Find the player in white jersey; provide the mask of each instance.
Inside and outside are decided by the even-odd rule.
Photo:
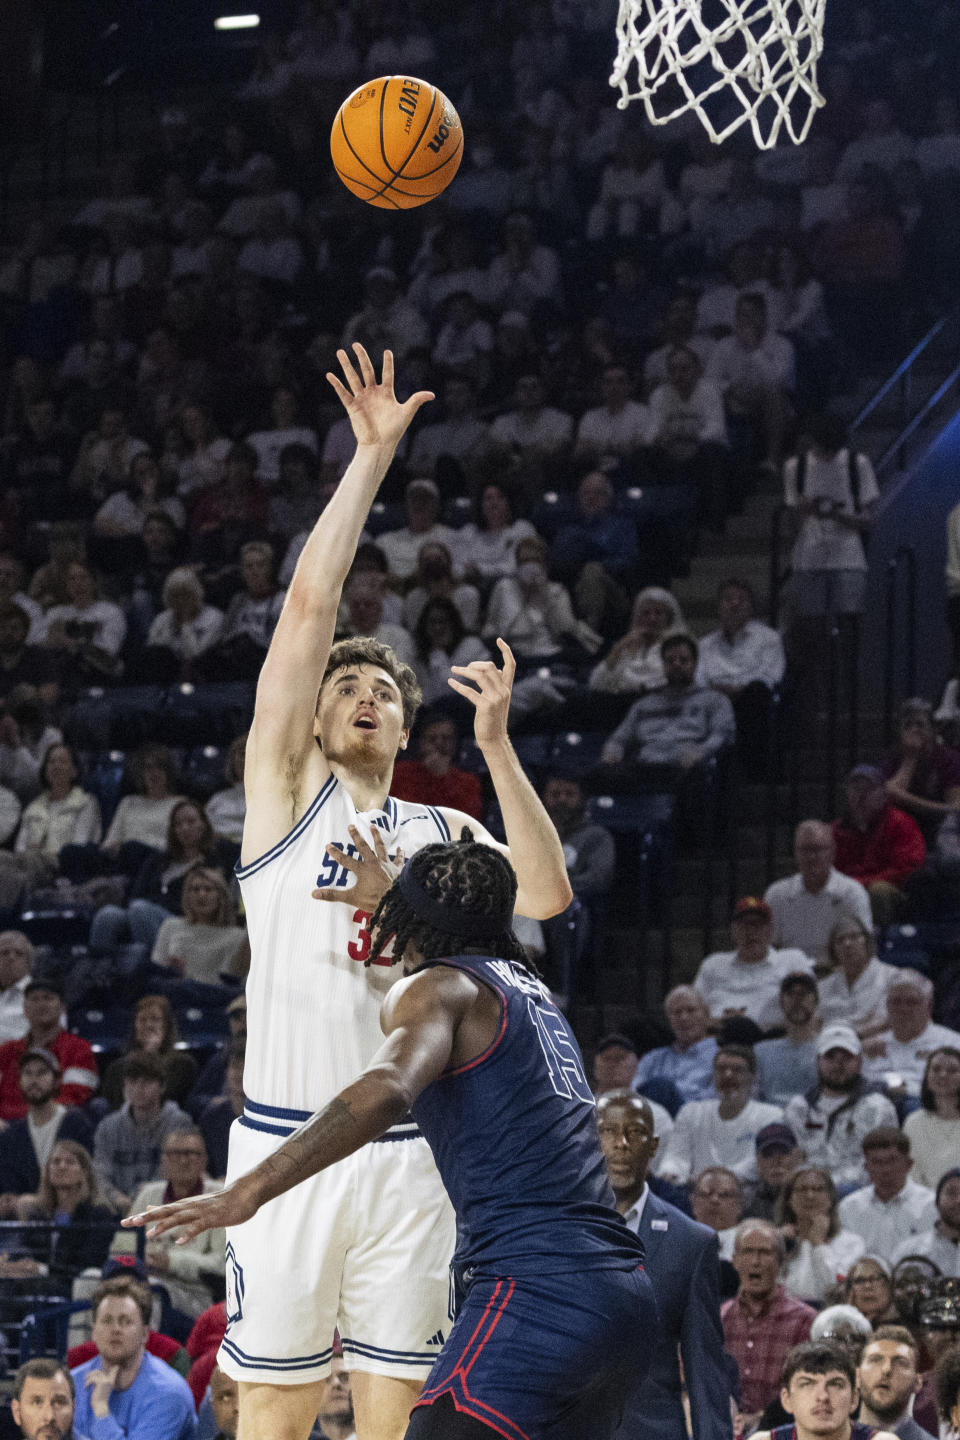
[[[401,406],[393,394],[393,357],[386,351],[379,383],[366,352],[356,344],[356,361],[338,351],[345,381],[328,376],[348,412],[357,442],[356,454],[300,556],[259,680],[245,763],[246,815],[239,871],[251,941],[244,1115],[232,1127],[228,1173],[231,1180],[253,1167],[366,1065],[382,1041],[378,1013],[391,976],[387,965],[369,965],[369,918],[405,856],[468,825],[478,839],[497,844],[473,819],[458,812],[395,801],[388,795],[396,753],[405,746],[420,694],[415,677],[389,649],[367,638],[331,646],[340,596],[366,517],[402,435],[429,393],[420,391]],[[240,1440],[306,1440],[315,1419],[337,1325],[352,1378],[358,1440],[400,1440],[412,1404],[449,1329],[447,1269],[453,1246],[452,1216],[426,1143],[406,1120],[361,1154],[351,1156],[289,1195],[281,1196],[227,1235],[227,1332],[220,1354],[221,1367],[240,1382]],[[449,683],[475,706],[475,733],[498,797],[518,886],[518,911],[542,919],[565,908],[571,897],[560,840],[510,746],[506,724],[515,662],[500,641],[504,662],[457,667]]]

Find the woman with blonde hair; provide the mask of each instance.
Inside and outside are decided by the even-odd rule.
[[[89,1152],[76,1141],[63,1139],[55,1142],[43,1170],[36,1195],[21,1196],[18,1207],[22,1221],[54,1222],[57,1228],[52,1234],[46,1226],[19,1231],[19,1249],[29,1253],[4,1257],[0,1274],[11,1275],[11,1267],[16,1267],[15,1278],[46,1275],[67,1285],[85,1268],[103,1266],[118,1220],[113,1211],[103,1203],[97,1178]]]
[[[191,868],[184,878],[181,903],[183,915],[167,918],[160,926],[151,956],[153,962],[184,978],[212,985],[218,984],[222,972],[230,972],[246,932],[236,923],[236,909],[227,883],[221,871],[199,864]]]
[[[849,1024],[862,1039],[875,1035],[888,1028],[886,997],[888,987],[898,973],[896,968],[877,959],[873,932],[854,914],[847,912],[840,915],[831,929],[827,946],[828,973],[819,981],[819,1012],[825,1024]]]
[[[151,623],[141,664],[142,673],[156,678],[158,665],[162,670],[162,678],[188,680],[190,676],[192,661],[218,643],[224,627],[224,613],[216,607],[206,604],[204,588],[194,569],[188,566],[180,566],[170,571],[163,585],[162,596],[164,608]]]
[[[154,1054],[164,1065],[166,1083],[165,1098],[174,1100],[182,1108],[197,1078],[198,1066],[193,1057],[177,1048],[179,1034],[172,1006],[166,995],[148,994],[141,997],[134,1009],[131,1027],[124,1052],[108,1066],[102,1077],[101,1092],[113,1110],[123,1104],[123,1062],[133,1054]]]
[[[787,1261],[782,1283],[791,1295],[819,1306],[828,1290],[842,1280],[850,1267],[864,1253],[863,1237],[842,1228],[838,1213],[838,1194],[829,1170],[816,1166],[803,1166],[797,1170],[785,1186],[777,1203],[777,1224],[786,1241]]]
[[[686,628],[680,605],[668,590],[650,586],[640,591],[634,601],[629,629],[611,648],[607,655],[594,667],[589,679],[589,688],[609,693],[635,695],[663,687],[665,679],[660,653],[661,642],[667,633]]]

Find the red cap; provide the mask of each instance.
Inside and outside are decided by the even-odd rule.
[[[756,916],[767,921],[772,920],[772,912],[769,906],[762,898],[754,896],[747,896],[739,899],[734,906],[732,919],[737,919],[752,916]]]

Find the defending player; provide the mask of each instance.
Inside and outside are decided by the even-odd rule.
[[[354,426],[358,450],[300,557],[261,675],[244,767],[247,807],[239,874],[251,943],[244,1113],[232,1129],[228,1178],[247,1172],[364,1067],[381,1042],[378,1010],[392,979],[386,959],[371,965],[369,917],[397,870],[386,859],[448,837],[469,817],[388,798],[394,759],[405,743],[420,696],[414,675],[387,648],[367,638],[331,646],[340,595],[364,522],[402,434],[429,393],[419,392],[402,405],[394,398],[392,356],[386,352],[379,384],[365,350],[355,345],[356,363],[339,351],[345,382],[329,376]],[[228,1329],[220,1354],[221,1367],[239,1381],[242,1440],[305,1440],[313,1424],[337,1326],[352,1379],[359,1440],[396,1440],[449,1327],[447,1267],[454,1243],[452,1213],[428,1148],[414,1122],[402,1117],[381,1142],[317,1178],[304,1190],[266,1206],[254,1220],[227,1236]],[[500,800],[509,844],[516,858],[522,911],[541,918],[565,907],[570,895],[560,841],[517,762],[505,732],[514,660],[503,645],[504,665],[472,664],[452,684],[476,706],[475,732]]]
[[[151,1224],[151,1237],[180,1224],[184,1241],[211,1226],[242,1223],[265,1202],[372,1141],[410,1109],[430,1144],[457,1214],[458,1244],[453,1273],[464,1296],[454,1325],[411,1418],[407,1440],[601,1440],[612,1433],[627,1389],[644,1369],[657,1316],[652,1291],[640,1264],[643,1246],[616,1213],[599,1146],[593,1099],[576,1041],[545,987],[526,967],[510,929],[517,881],[505,857],[468,839],[424,848],[410,861],[379,906],[373,922],[375,957],[391,935],[407,976],[387,996],[380,1021],[387,1038],[362,1074],[274,1154],[218,1194],[153,1209],[127,1223]]]

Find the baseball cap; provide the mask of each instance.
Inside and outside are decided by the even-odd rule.
[[[23,993],[25,997],[35,992],[42,991],[54,994],[63,999],[63,983],[55,977],[49,976],[48,977],[31,979],[24,989]]]
[[[797,1143],[793,1131],[785,1124],[778,1122],[773,1122],[761,1128],[756,1135],[755,1146],[757,1154],[764,1154],[779,1150],[789,1152],[796,1148]]]
[[[827,1025],[821,1032],[817,1042],[816,1052],[818,1056],[822,1056],[832,1049],[842,1049],[852,1055],[860,1055],[862,1051],[862,1044],[855,1031],[849,1026],[841,1024]]]
[[[226,1014],[228,1015],[236,1013],[240,1011],[246,1012],[247,1008],[247,1000],[244,992],[235,996],[229,1003],[226,1008]]]
[[[762,898],[755,896],[745,896],[736,901],[732,914],[732,918],[737,919],[755,916],[766,921],[772,920],[772,912],[769,906]]]
[[[858,764],[849,771],[845,778],[845,783],[852,780],[863,779],[875,785],[884,785],[884,777],[880,769],[875,766],[867,764]]]
[[[609,1049],[616,1047],[624,1048],[637,1054],[637,1044],[623,1033],[612,1032],[600,1038],[593,1053],[597,1056]]]
[[[18,1070],[24,1067],[30,1060],[41,1060],[57,1076],[61,1075],[62,1071],[60,1063],[55,1054],[48,1049],[38,1046],[34,1046],[25,1050],[18,1059]]]
[[[134,1254],[109,1257],[103,1266],[101,1273],[103,1279],[113,1278],[120,1275],[132,1276],[145,1283],[149,1282],[149,1276],[145,1262]]]

